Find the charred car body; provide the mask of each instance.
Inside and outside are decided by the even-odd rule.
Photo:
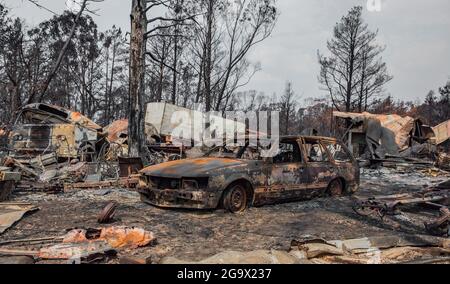
[[[160,207],[198,209],[214,209],[222,207],[231,212],[240,212],[251,206],[258,206],[275,203],[309,199],[327,194],[335,196],[355,193],[359,186],[359,166],[344,144],[332,138],[318,137],[282,137],[280,141],[278,151],[272,158],[263,158],[261,154],[261,147],[251,147],[248,143],[244,146],[238,147],[219,146],[214,148],[204,157],[200,158],[169,162],[146,168],[141,171],[141,181],[138,189],[141,196],[141,201]]]
[[[15,124],[9,135],[9,147],[11,151],[11,156],[17,158],[32,157],[52,152],[56,153],[58,157],[64,159],[77,158],[87,161],[95,159],[96,153],[96,144],[100,139],[101,127],[79,113],[75,112],[59,107],[46,104],[38,103],[28,105],[19,110],[18,116]]]

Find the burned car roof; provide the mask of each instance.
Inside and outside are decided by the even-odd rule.
[[[25,117],[31,121],[45,122],[54,123],[64,123],[77,124],[82,126],[88,128],[100,131],[103,128],[91,120],[80,113],[66,109],[61,107],[48,104],[40,103],[36,103],[27,105],[20,109],[20,114]]]

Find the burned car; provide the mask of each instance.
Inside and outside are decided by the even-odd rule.
[[[17,158],[32,157],[54,152],[59,158],[66,159],[77,158],[84,161],[90,161],[95,159],[97,148],[96,144],[100,138],[102,128],[78,112],[74,112],[61,107],[40,103],[28,105],[19,110],[16,122],[9,135],[9,147],[11,151],[10,156]]]
[[[206,209],[214,209],[221,207],[231,212],[240,212],[251,206],[258,206],[283,202],[303,200],[326,195],[333,196],[339,196],[343,194],[352,194],[358,190],[360,171],[356,161],[343,143],[332,138],[318,137],[284,137],[280,139],[278,150],[268,158],[261,154],[264,149],[260,146],[254,147],[247,143],[243,146],[223,146],[215,147],[202,158],[174,161],[148,167],[141,171],[141,180],[138,189],[142,201],[155,206],[169,208]]]

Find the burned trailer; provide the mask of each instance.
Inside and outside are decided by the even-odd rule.
[[[222,208],[233,213],[242,211],[251,206],[255,206],[310,199],[324,195],[337,196],[344,194],[352,194],[358,190],[360,171],[357,163],[344,144],[332,138],[318,137],[281,137],[276,148],[273,143],[269,149],[259,146],[251,146],[249,142],[242,146],[237,146],[229,143],[222,146],[214,147],[204,157],[170,162],[148,167],[140,171],[141,179],[138,188],[142,201],[155,206],[169,208],[206,209]]]
[[[98,147],[97,143],[102,139],[102,127],[98,125],[78,112],[68,110],[61,107],[40,103],[28,105],[19,110],[16,122],[9,134],[9,143],[10,157],[21,159],[24,158],[30,158],[51,153],[55,153],[58,159],[79,159],[82,161],[93,161],[97,158]]]

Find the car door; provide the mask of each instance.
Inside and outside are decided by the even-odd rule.
[[[321,141],[328,151],[332,160],[335,170],[341,178],[342,177],[345,181],[347,186],[353,186],[359,184],[359,167],[357,161],[353,157],[348,149],[342,142],[329,140],[331,141],[323,140],[325,141]]]
[[[280,201],[295,200],[301,198],[307,188],[307,177],[305,173],[305,165],[303,161],[299,144],[297,140],[294,139],[290,140],[282,140],[280,144],[278,154],[273,157],[271,166],[268,170],[267,183],[268,187],[268,203]]]
[[[333,179],[337,177],[336,171],[332,162],[331,163],[331,158],[325,146],[321,142],[320,138],[302,138],[302,146],[304,155],[304,159],[306,162],[306,171],[308,182],[308,191],[311,198],[322,195],[326,190],[329,184]]]

